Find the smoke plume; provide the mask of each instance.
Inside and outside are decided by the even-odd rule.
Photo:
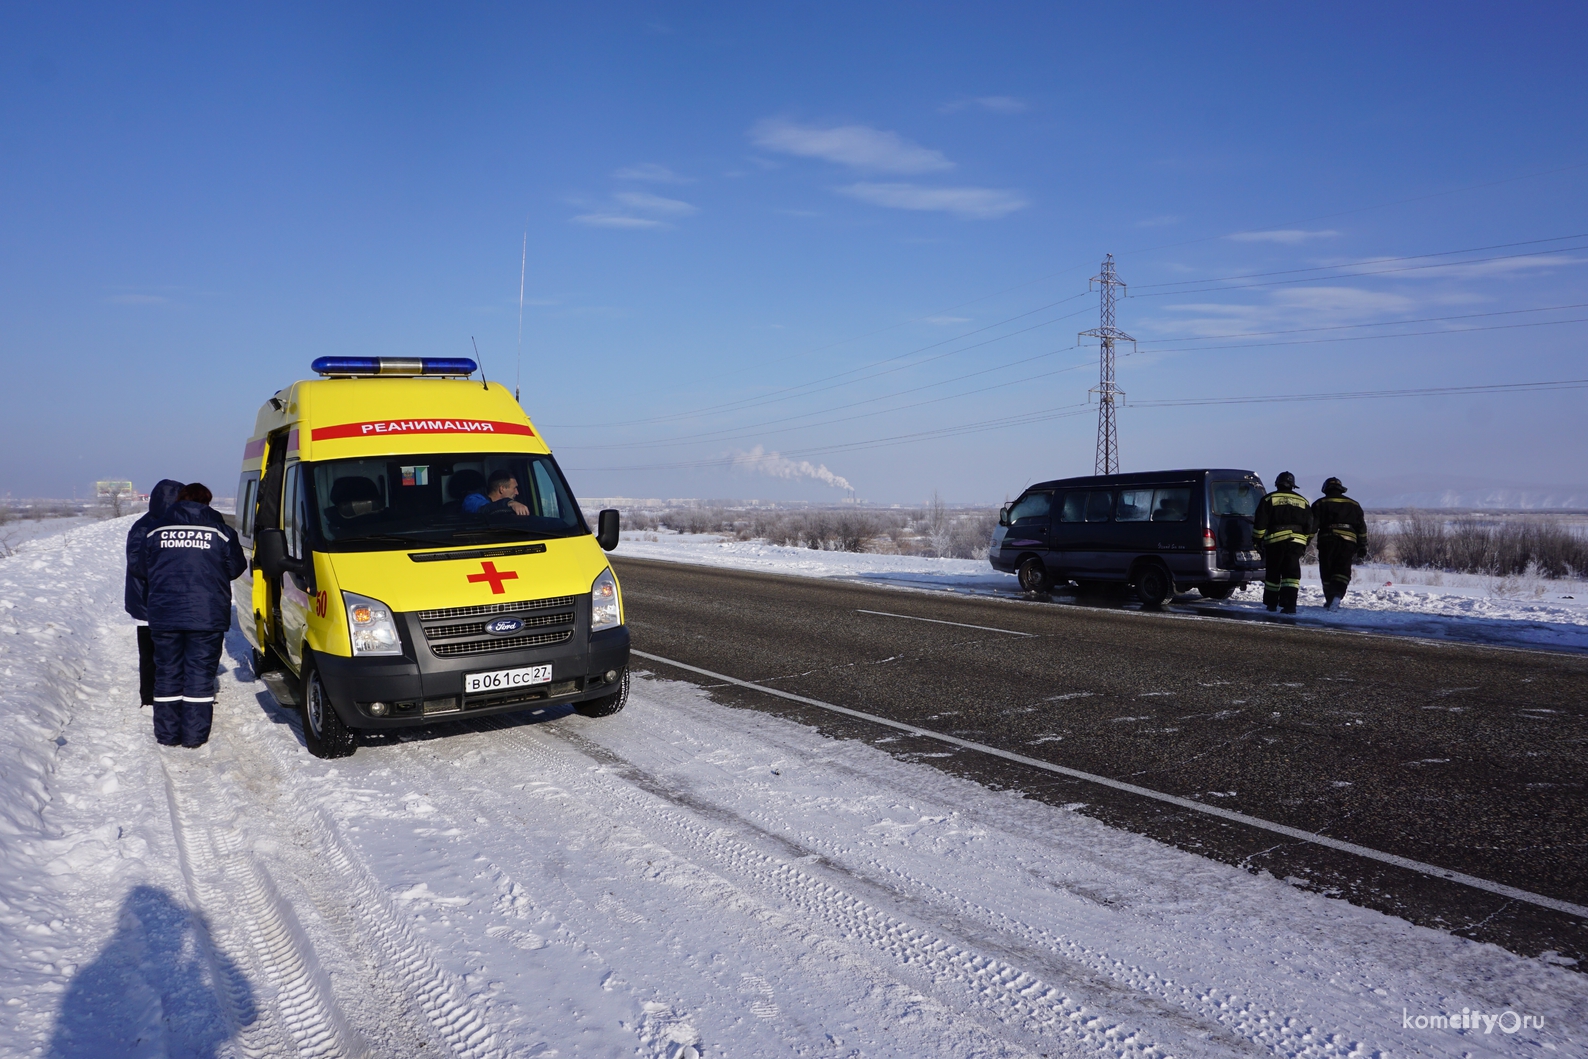
[[[791,480],[808,478],[822,482],[837,489],[852,492],[852,487],[846,479],[833,473],[824,465],[814,465],[808,461],[785,458],[775,451],[769,452],[757,444],[752,450],[735,454],[732,458],[732,466],[771,477]]]

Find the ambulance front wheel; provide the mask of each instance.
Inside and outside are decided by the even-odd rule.
[[[622,710],[626,706],[630,685],[630,678],[628,669],[625,665],[617,682],[618,690],[611,694],[574,704],[574,710],[582,716],[596,718],[611,716]]]
[[[311,664],[306,669],[301,709],[303,733],[306,748],[313,756],[324,759],[342,758],[353,754],[357,745],[356,732],[345,725],[333,707],[317,669]]]

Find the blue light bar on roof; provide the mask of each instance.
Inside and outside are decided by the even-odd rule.
[[[401,358],[379,357],[339,357],[329,356],[315,359],[311,365],[312,370],[323,376],[467,376],[479,369],[475,360],[465,358]]]

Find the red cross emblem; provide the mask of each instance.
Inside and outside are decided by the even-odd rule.
[[[511,571],[497,571],[492,561],[482,561],[482,573],[467,575],[467,579],[470,583],[489,582],[493,594],[505,594],[504,581],[518,579],[518,573]]]

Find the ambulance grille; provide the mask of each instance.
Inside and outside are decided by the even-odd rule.
[[[513,614],[536,610],[569,607],[573,605],[575,596],[527,601],[458,607],[419,611],[416,616],[423,622],[505,614]]]
[[[572,630],[514,637],[494,637],[488,640],[468,641],[430,645],[433,652],[440,657],[452,657],[488,653],[505,650],[564,643],[572,637]]]
[[[468,636],[482,636],[486,634],[485,622],[477,622],[434,626],[430,625],[423,626],[427,640],[434,640]],[[574,616],[572,611],[559,613],[525,617],[521,619],[524,627],[529,628],[568,624],[573,624]]]

